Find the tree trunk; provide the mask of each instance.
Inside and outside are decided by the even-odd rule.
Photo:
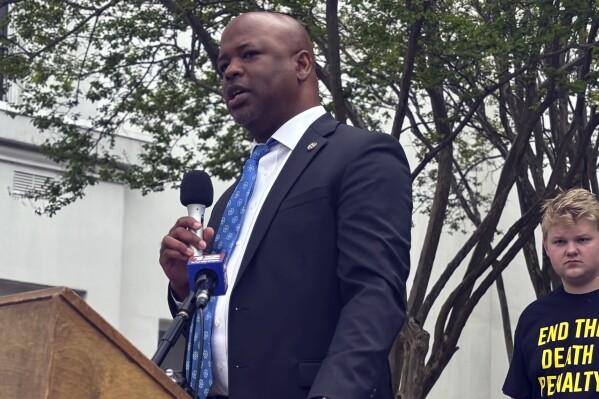
[[[403,351],[403,366],[401,370],[401,384],[396,394],[396,399],[424,399],[426,394],[422,383],[420,382],[424,379],[425,367],[425,360],[428,352],[430,336],[414,318],[409,317],[396,342],[396,349]]]

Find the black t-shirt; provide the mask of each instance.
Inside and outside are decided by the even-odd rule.
[[[505,394],[517,399],[530,399],[545,398],[560,399],[564,398],[573,399],[599,398],[599,290],[584,294],[567,294],[561,286],[553,292],[529,305],[523,312],[519,319],[515,334],[515,344],[513,358],[503,388]]]

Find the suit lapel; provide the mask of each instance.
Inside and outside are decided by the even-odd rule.
[[[247,247],[242,260],[236,281],[238,281],[244,272],[253,257],[272,221],[282,201],[301,174],[314,158],[327,143],[329,141],[324,137],[334,132],[339,122],[333,118],[330,114],[325,114],[314,122],[304,134],[290,155],[287,161],[273,185],[263,204],[249,239]]]

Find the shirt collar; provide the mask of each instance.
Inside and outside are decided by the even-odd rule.
[[[319,105],[306,110],[290,119],[277,130],[271,137],[292,151],[310,125],[320,117],[326,113],[326,111],[323,106]],[[258,143],[254,142],[252,144],[252,149]]]

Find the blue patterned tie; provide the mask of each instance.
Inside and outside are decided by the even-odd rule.
[[[213,253],[223,253],[227,256],[231,253],[244,219],[245,210],[257,176],[258,164],[260,158],[269,152],[271,147],[278,142],[271,138],[266,144],[257,145],[244,165],[241,178],[227,204],[217,233],[214,238]],[[191,375],[187,376],[191,387],[195,390],[197,383],[197,398],[205,399],[213,382],[211,340],[213,318],[216,302],[216,298],[212,297],[204,310],[204,321],[203,348],[200,373],[198,382],[199,347],[200,319],[200,312],[196,312],[195,325],[190,327],[190,335],[194,331],[193,339],[188,340],[186,363],[186,370],[191,370]]]

